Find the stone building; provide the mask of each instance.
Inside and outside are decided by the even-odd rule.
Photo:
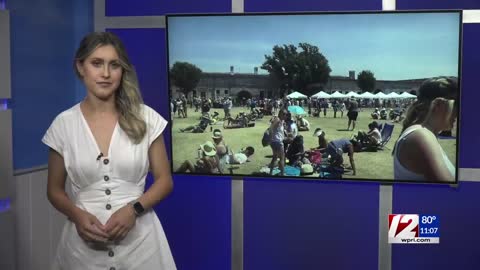
[[[212,73],[204,72],[196,89],[191,93],[189,93],[189,97],[194,96],[205,97],[213,99],[220,98],[227,96],[238,98],[246,97],[267,98],[279,97],[279,92],[277,88],[272,85],[269,79],[269,75],[262,74],[258,74],[258,68],[254,69],[254,73],[234,73],[232,66],[229,73]],[[344,94],[351,91],[360,92],[355,77],[355,71],[349,71],[349,76],[331,76],[326,84],[314,84],[310,86],[328,93],[332,93],[338,91]],[[386,94],[393,92],[405,92],[416,91],[425,79],[414,79],[410,80],[376,80],[376,89],[381,91]],[[174,85],[171,85],[172,97],[178,98],[181,94]]]

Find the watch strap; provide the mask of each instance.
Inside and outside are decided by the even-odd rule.
[[[132,207],[134,211],[136,216],[139,216],[143,214],[145,210],[144,209],[143,205],[137,200],[135,200],[128,203],[128,204],[132,205]]]

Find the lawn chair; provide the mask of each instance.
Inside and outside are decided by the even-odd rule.
[[[378,148],[379,149],[384,150],[382,149],[387,148],[386,146],[391,138],[393,132],[394,126],[394,125],[386,123],[384,123],[383,127],[381,130],[381,135],[382,141]]]
[[[378,127],[378,130],[381,132],[383,128],[383,123],[380,123]]]

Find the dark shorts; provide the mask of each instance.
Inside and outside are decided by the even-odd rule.
[[[284,151],[284,144],[282,142],[274,141],[270,143],[270,145],[273,151],[277,152]]]
[[[337,149],[334,144],[330,143],[327,145],[326,152],[326,153],[330,155],[331,157],[332,162],[336,162],[343,163],[343,151],[340,150],[342,149]]]
[[[356,111],[349,111],[347,115],[349,120],[351,120],[356,121],[358,116],[358,112]]]

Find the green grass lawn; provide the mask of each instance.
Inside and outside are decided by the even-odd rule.
[[[226,143],[230,149],[236,152],[247,146],[255,147],[255,153],[246,164],[239,165],[233,172],[242,175],[249,175],[253,172],[258,172],[260,168],[270,163],[271,158],[265,157],[272,154],[270,146],[262,147],[261,140],[264,132],[268,127],[271,116],[267,116],[255,122],[255,127],[235,129],[223,129],[223,122],[219,122],[211,127],[221,129]],[[178,129],[199,123],[200,112],[188,109],[188,118],[179,118],[175,116],[172,122],[173,167],[175,171],[184,160],[196,161],[197,155],[197,150],[202,143],[211,140],[210,126],[204,133],[182,133]],[[345,174],[343,178],[360,178],[368,180],[375,179],[393,179],[393,159],[391,152],[402,127],[401,123],[395,123],[392,138],[384,150],[376,152],[362,152],[354,154],[357,171],[357,175]],[[316,147],[318,143],[318,138],[313,136],[313,130],[319,126],[326,132],[327,140],[342,138],[349,138],[359,130],[368,131],[368,125],[372,120],[370,115],[373,110],[366,109],[359,114],[355,131],[341,131],[347,128],[348,120],[345,113],[342,119],[337,113],[337,118],[333,118],[333,111],[329,110],[325,119],[321,113],[321,117],[306,117],[311,125],[311,131],[299,132],[303,135],[305,149]],[[439,142],[445,150],[451,161],[455,164],[456,160],[456,139],[443,139]],[[243,111],[248,112],[247,108],[234,108],[231,115],[236,116],[238,112]],[[223,109],[212,109],[211,113],[217,110],[223,118]],[[349,166],[348,156],[344,155],[344,162]],[[393,122],[382,120],[376,120],[380,123]]]

